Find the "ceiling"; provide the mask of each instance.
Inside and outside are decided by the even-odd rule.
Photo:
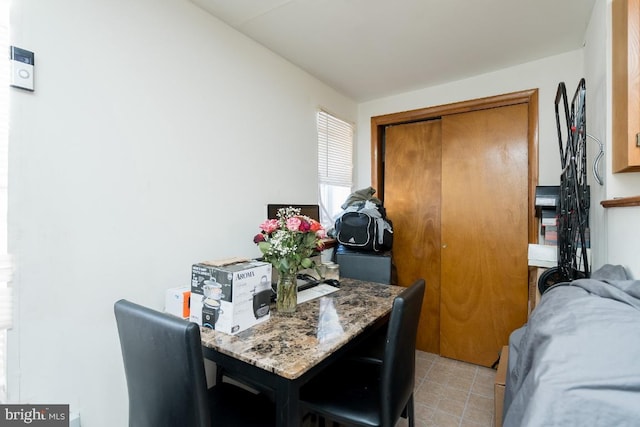
[[[585,32],[595,0],[190,0],[195,4],[342,93],[359,102],[458,80],[577,49],[583,46]]]

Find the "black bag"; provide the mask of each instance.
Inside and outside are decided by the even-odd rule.
[[[335,226],[335,237],[338,242],[347,248],[365,251],[372,251],[376,252],[390,250],[393,242],[392,225],[388,219],[382,218],[376,218],[364,212],[356,211],[344,212],[336,221]]]

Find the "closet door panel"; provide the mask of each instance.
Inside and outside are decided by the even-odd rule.
[[[427,284],[417,338],[417,349],[433,353],[439,353],[440,281],[440,209],[441,167],[441,125],[439,119],[408,124],[390,126],[386,128],[385,151],[385,184],[384,203],[388,217],[392,220],[394,233],[393,256],[397,271],[399,285],[407,286],[418,278],[424,278]]]
[[[498,357],[500,348],[507,343],[509,334],[527,321],[528,275],[527,258],[528,236],[528,106],[522,104],[446,116],[442,118],[442,141],[441,279],[440,334],[440,355],[489,367]]]

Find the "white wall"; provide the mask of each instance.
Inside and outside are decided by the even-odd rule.
[[[599,163],[599,173],[605,185],[599,185],[593,178],[591,168],[588,172],[588,181],[591,187],[590,217],[593,264],[594,269],[608,262],[607,244],[607,225],[604,208],[600,205],[600,201],[605,200],[607,187],[611,182],[611,160],[610,131],[607,126],[610,121],[610,104],[607,97],[610,91],[608,67],[611,63],[608,46],[610,42],[607,38],[607,26],[610,21],[605,1],[598,0],[595,4],[585,38],[585,75],[587,86],[586,114],[587,118],[587,133],[600,141],[605,147],[605,155]],[[587,138],[588,161],[590,169],[599,151],[598,144],[591,138]]]
[[[640,278],[640,208],[634,207],[604,209],[600,204],[602,200],[623,197],[636,196],[640,194],[640,173],[612,173],[611,150],[612,123],[611,90],[611,0],[596,0],[590,23],[586,34],[585,57],[585,67],[587,79],[587,117],[588,131],[605,143],[605,158],[602,163],[605,185],[601,187],[591,181],[592,193],[591,209],[592,241],[604,242],[594,247],[594,268],[606,263],[623,265],[636,278]],[[589,141],[591,160],[597,151],[597,147]]]
[[[315,111],[319,105],[355,123],[357,104],[226,26],[186,0],[60,0],[56,1],[24,0],[12,3],[12,44],[35,52],[35,94],[11,89],[10,150],[9,251],[16,255],[17,269],[13,284],[17,298],[14,327],[9,336],[9,397],[12,402],[69,403],[73,412],[80,412],[83,427],[110,427],[127,425],[126,387],[112,308],[117,299],[124,298],[162,309],[165,288],[189,284],[191,263],[229,256],[258,256],[252,240],[270,202],[315,203],[317,199]]]

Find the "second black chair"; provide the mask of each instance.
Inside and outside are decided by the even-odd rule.
[[[301,401],[303,408],[331,420],[345,424],[372,427],[393,427],[405,411],[410,426],[414,425],[413,395],[415,371],[415,347],[418,323],[425,289],[425,281],[420,279],[403,291],[394,301],[387,331],[382,363],[369,363],[348,359],[330,368],[304,386],[301,392]]]

